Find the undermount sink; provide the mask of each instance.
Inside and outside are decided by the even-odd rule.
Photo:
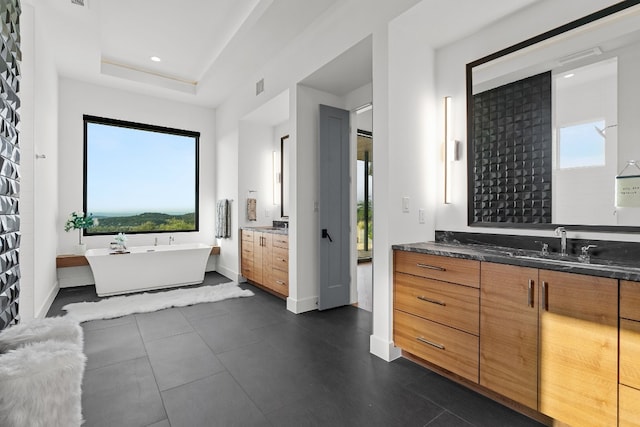
[[[556,258],[553,258],[546,256],[519,255],[515,254],[511,256],[518,259],[528,260],[541,261],[549,263],[572,265],[578,264],[581,265],[592,265],[589,263],[582,262],[575,258],[560,259]]]

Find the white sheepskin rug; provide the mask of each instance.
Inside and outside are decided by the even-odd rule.
[[[115,318],[135,313],[145,313],[173,307],[181,307],[199,303],[214,302],[232,298],[254,296],[253,292],[249,290],[244,290],[234,282],[217,285],[188,288],[184,288],[162,292],[136,294],[128,296],[119,296],[107,298],[96,302],[69,303],[62,308],[67,311],[67,317],[79,322],[83,322],[91,320]]]
[[[68,319],[55,318],[36,320],[8,328],[0,334],[6,352],[0,355],[0,427],[79,427],[83,422],[81,410],[81,387],[86,358],[82,351],[82,330],[77,322],[72,322]]]

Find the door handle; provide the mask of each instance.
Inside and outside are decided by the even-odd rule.
[[[332,239],[330,235],[329,234],[327,229],[322,229],[322,238],[328,238],[331,243],[332,241]]]

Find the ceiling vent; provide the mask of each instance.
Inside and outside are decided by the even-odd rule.
[[[593,48],[582,51],[570,54],[558,59],[559,65],[563,65],[580,60],[593,56],[601,55],[603,52],[598,46]]]
[[[71,0],[71,3],[77,5],[84,7],[85,5],[85,0]]]

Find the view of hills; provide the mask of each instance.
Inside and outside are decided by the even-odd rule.
[[[105,216],[97,215],[93,217],[98,218],[98,224],[88,229],[88,233],[112,233],[117,232],[130,233],[134,232],[173,231],[184,231],[195,230],[195,213],[190,213],[179,215],[175,215],[160,213],[143,213],[141,214],[126,216]]]

